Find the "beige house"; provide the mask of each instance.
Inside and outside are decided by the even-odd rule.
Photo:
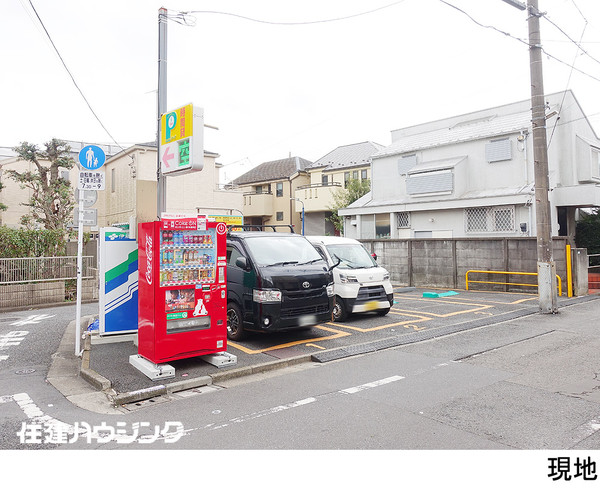
[[[237,186],[243,191],[243,202],[244,224],[267,225],[293,225],[296,232],[300,233],[302,229],[302,209],[294,200],[299,188],[309,186],[310,179],[306,169],[312,162],[299,157],[290,157],[285,159],[267,162],[263,163],[232,181],[233,185]]]
[[[300,210],[304,204],[305,218],[305,235],[334,235],[338,234],[333,225],[328,219],[332,214],[330,209],[335,191],[344,189],[350,179],[359,180],[369,180],[371,176],[371,156],[386,147],[382,145],[368,141],[360,143],[341,146],[333,150],[312,164],[306,169],[310,178],[310,183],[297,188],[294,195],[296,199],[296,211]]]
[[[100,199],[99,226],[109,226],[129,224],[131,228],[137,228],[137,223],[157,220],[157,201],[156,190],[157,158],[156,147],[154,143],[134,145],[108,159],[105,166],[106,178],[106,188]],[[240,215],[242,211],[242,192],[230,189],[226,190],[218,183],[220,164],[216,163],[217,153],[204,151],[204,168],[200,171],[177,176],[166,176],[166,213],[200,213],[212,215]]]
[[[85,231],[95,232],[100,227],[119,225],[123,227],[128,227],[135,232],[138,223],[157,219],[156,177],[157,163],[156,145],[152,143],[134,145],[113,155],[107,154],[107,160],[102,169],[105,173],[105,190],[97,192],[97,201],[91,208],[97,208],[97,227],[86,227]],[[216,161],[218,154],[205,151],[203,171],[177,176],[168,176],[166,187],[166,213],[203,213],[217,215],[241,215],[243,198],[241,192],[233,190],[224,190],[218,181],[218,169],[220,165]],[[19,204],[28,200],[29,192],[10,179],[2,176],[2,169],[25,170],[28,164],[13,157],[0,161],[0,178],[5,187],[0,193],[0,201],[8,206],[8,210],[0,213],[0,224],[18,228],[21,215],[28,214],[28,208]],[[63,178],[69,178],[75,193],[78,181],[79,164],[76,164],[71,170],[64,170]],[[79,147],[73,156],[76,162]]]

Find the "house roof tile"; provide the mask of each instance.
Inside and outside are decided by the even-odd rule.
[[[359,166],[364,166],[370,164],[370,157],[374,154],[385,149],[385,146],[373,142],[367,141],[365,142],[341,146],[333,150],[312,164],[308,169],[313,169],[320,168],[324,171],[331,171],[343,168],[349,168]]]
[[[233,180],[232,184],[241,185],[260,182],[269,182],[271,181],[290,178],[293,174],[299,171],[303,171],[313,163],[300,157],[292,157],[284,159],[278,160],[263,163],[254,168]]]

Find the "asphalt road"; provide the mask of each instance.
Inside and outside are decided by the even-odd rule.
[[[237,378],[122,407],[120,412],[103,414],[76,407],[45,381],[46,366],[60,340],[59,314],[66,321],[73,312],[61,308],[0,315],[0,336],[17,340],[0,354],[9,357],[0,361],[2,449],[77,449],[87,454],[89,449],[102,449],[102,455],[121,449],[169,449],[204,450],[190,454],[178,452],[156,453],[160,459],[158,475],[178,476],[177,464],[207,472],[223,481],[250,484],[274,478],[293,475],[293,483],[322,482],[383,484],[399,474],[398,484],[416,476],[421,483],[435,477],[426,470],[453,462],[445,477],[446,485],[455,477],[465,488],[475,470],[465,471],[462,450],[469,449],[469,462],[488,472],[496,470],[494,481],[516,484],[531,480],[530,488],[544,488],[553,481],[548,477],[548,457],[575,455],[600,461],[600,382],[597,375],[600,358],[600,333],[597,322],[600,312],[598,296],[562,304],[559,315],[532,314],[526,311],[532,301],[526,296],[477,296],[464,294],[423,302],[414,291],[412,297],[395,305],[397,316],[391,316],[385,329],[373,318],[351,319],[344,331],[352,332],[361,342],[377,332],[406,331],[406,335],[422,335],[430,329],[430,337],[382,349],[323,362],[306,362],[290,367]],[[238,452],[234,450],[331,450],[308,460],[294,453],[272,451],[269,466],[262,451]],[[480,324],[477,312],[497,314],[496,321]],[[393,450],[382,458],[380,452],[339,453],[346,450]],[[349,335],[335,339],[310,340],[318,345],[354,337]],[[509,479],[518,469],[527,472],[517,482]],[[53,443],[46,441],[45,429],[57,437]],[[418,315],[432,319],[417,323],[413,321]],[[412,453],[425,448],[442,453]],[[223,473],[234,464],[236,475]],[[502,322],[518,310],[523,314]],[[405,323],[404,315],[413,315],[411,323]],[[427,328],[416,332],[409,324]],[[137,482],[145,480],[132,470]],[[530,453],[510,450],[543,450]],[[498,465],[512,469],[498,472]],[[140,461],[146,465],[145,450]],[[225,454],[214,449],[233,451]]]

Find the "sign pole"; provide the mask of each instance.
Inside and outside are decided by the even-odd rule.
[[[105,184],[105,173],[99,169],[106,163],[106,156],[103,149],[95,145],[87,145],[80,150],[78,157],[80,165],[85,171],[79,171],[78,188],[78,201],[79,203],[77,216],[78,234],[77,271],[77,298],[76,305],[75,346],[75,354],[78,358],[83,353],[80,347],[81,331],[81,311],[83,260],[82,261],[83,247],[83,231],[85,210],[84,207],[85,202],[84,193],[85,189],[94,190],[104,190]],[[91,224],[86,221],[86,224]]]
[[[161,137],[161,117],[167,110],[167,10],[164,8],[160,8],[158,18],[159,31],[158,34],[158,75],[157,98],[157,139],[156,143],[157,155],[157,218],[160,219],[161,213],[166,211],[166,180],[161,170],[161,157],[160,153]]]
[[[76,314],[75,337],[75,354],[77,357],[81,356],[82,352],[80,348],[81,330],[81,303],[82,281],[82,264],[83,242],[83,215],[84,211],[83,207],[84,203],[83,198],[83,191],[79,191],[78,224],[78,241],[77,264],[77,293]]]

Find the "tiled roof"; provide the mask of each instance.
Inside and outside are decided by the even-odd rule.
[[[285,159],[267,162],[261,164],[233,180],[232,184],[241,185],[259,182],[268,182],[288,178],[298,171],[303,171],[313,163],[300,157],[291,157]]]
[[[385,149],[385,146],[368,141],[360,143],[347,145],[338,147],[321,158],[311,165],[308,169],[322,168],[323,171],[327,171],[358,166],[363,166],[369,164],[371,156],[376,153]]]
[[[484,118],[468,120],[451,126],[401,137],[395,141],[389,146],[375,154],[372,158],[378,158],[435,147],[467,141],[499,136],[512,133],[531,128],[531,112],[527,111],[507,115],[489,116]]]

